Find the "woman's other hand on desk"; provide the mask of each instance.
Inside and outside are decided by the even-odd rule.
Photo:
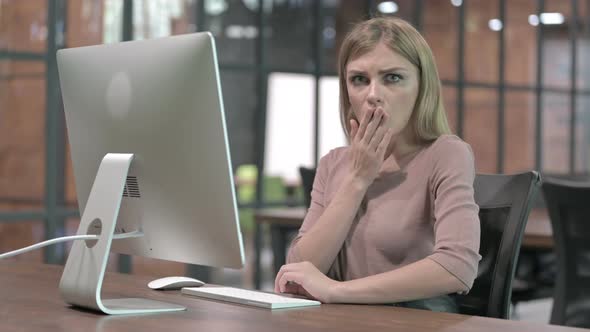
[[[351,137],[351,149],[352,167],[351,171],[354,177],[367,187],[372,183],[377,176],[385,158],[385,154],[392,137],[392,130],[387,127],[389,116],[383,109],[379,107],[365,112],[360,124],[354,119],[350,119]]]
[[[297,263],[283,265],[279,271],[275,280],[275,287],[274,291],[277,293],[286,293],[298,295],[302,295],[308,298],[317,300],[323,303],[330,303],[334,292],[339,282],[329,278],[316,268],[312,263],[306,261]]]

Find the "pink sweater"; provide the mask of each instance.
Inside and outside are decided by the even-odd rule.
[[[470,288],[476,276],[478,263],[481,257],[479,253],[480,229],[477,206],[474,201],[473,183],[475,174],[473,153],[469,145],[454,135],[443,135],[420,151],[400,170],[382,175],[371,184],[366,193],[366,203],[361,205],[346,239],[327,276],[342,281],[356,279],[393,270],[426,258],[439,264]],[[349,147],[342,147],[333,150],[320,160],[313,186],[311,205],[297,236],[293,241],[287,258],[288,262],[299,262],[297,242],[316,222],[330,203],[349,169]]]

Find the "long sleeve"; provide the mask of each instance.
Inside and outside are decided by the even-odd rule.
[[[479,209],[474,200],[473,186],[475,175],[474,158],[470,146],[457,138],[453,138],[438,146],[438,150],[434,155],[432,160],[434,169],[430,181],[431,194],[434,199],[434,233],[435,241],[433,253],[427,257],[439,264],[470,288],[477,274],[478,261],[482,258],[479,254],[480,228],[478,213]]]
[[[297,235],[293,240],[290,246],[287,256],[287,263],[299,262],[301,260],[297,252],[297,244],[299,240],[305,233],[308,230],[314,225],[318,218],[322,215],[325,208],[325,200],[324,198],[329,171],[329,165],[330,153],[320,159],[315,176],[311,194],[311,202],[309,206],[303,223]]]

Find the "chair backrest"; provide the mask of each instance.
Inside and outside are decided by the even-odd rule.
[[[555,324],[590,328],[590,185],[590,181],[576,182],[562,179],[546,178],[542,187],[552,226],[557,258],[557,277],[554,295],[554,300],[550,323]]]
[[[311,201],[311,193],[316,172],[316,169],[314,168],[299,167],[299,171],[301,178],[303,190],[304,203],[307,208],[309,208]]]
[[[475,201],[480,209],[479,214],[481,229],[480,254],[482,258],[479,264],[477,277],[472,288],[468,294],[456,296],[461,313],[488,317],[508,319],[512,284],[521,242],[533,199],[540,185],[540,177],[537,172],[532,171],[524,173],[508,175],[476,174],[474,186]]]

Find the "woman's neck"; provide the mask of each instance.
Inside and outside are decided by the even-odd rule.
[[[396,138],[392,140],[385,153],[385,161],[381,169],[381,173],[386,173],[398,171],[413,159],[409,157],[413,156],[424,146],[414,135],[410,135],[405,131]]]
[[[403,131],[398,137],[391,141],[390,145],[389,145],[385,154],[385,158],[392,158],[397,161],[401,161],[407,157],[407,156],[411,155],[421,149],[423,146],[422,142],[416,137],[412,130],[407,129]]]

